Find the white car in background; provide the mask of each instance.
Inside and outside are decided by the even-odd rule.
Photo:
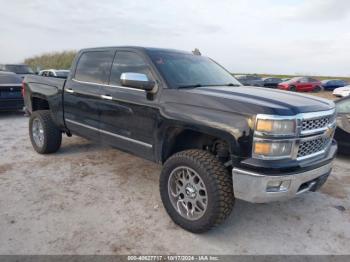
[[[348,86],[341,87],[334,89],[333,94],[333,95],[341,97],[346,97],[350,95],[350,85],[346,85]]]
[[[47,69],[45,70],[41,70],[38,75],[49,77],[63,78],[64,79],[68,77],[69,71],[70,70],[61,70],[51,69]]]

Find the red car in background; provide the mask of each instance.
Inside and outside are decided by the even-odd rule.
[[[322,90],[322,84],[319,80],[309,77],[295,77],[285,82],[280,83],[278,86],[279,89],[292,91],[307,92],[318,92]]]

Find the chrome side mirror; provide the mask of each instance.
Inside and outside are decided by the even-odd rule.
[[[128,72],[124,72],[126,73],[122,73],[120,78],[121,84],[122,86],[140,89],[147,91],[152,91],[155,86],[155,82],[151,80],[149,80],[146,74],[136,73]]]

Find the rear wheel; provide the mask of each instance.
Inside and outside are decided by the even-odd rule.
[[[50,111],[46,110],[39,110],[41,111],[36,111],[31,114],[29,122],[29,133],[31,142],[33,147],[38,153],[42,154],[46,154],[56,152],[60,148],[62,139],[62,134],[59,128],[56,126],[51,117]]]
[[[320,86],[316,86],[313,91],[315,92],[319,92],[323,90],[322,89]]]
[[[167,160],[163,168],[160,179],[160,190],[162,201],[167,212],[174,222],[183,228],[194,233],[202,233],[221,223],[228,217],[232,210],[234,199],[232,183],[232,178],[222,163],[217,160],[212,154],[202,150],[187,150],[174,155]]]
[[[295,86],[290,86],[289,90],[293,92],[296,92],[297,91]]]

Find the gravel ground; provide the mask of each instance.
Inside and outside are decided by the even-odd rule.
[[[20,114],[0,113],[0,254],[246,254],[350,254],[350,158],[340,157],[336,159],[333,174],[320,192],[308,193],[287,202],[254,205],[241,201],[236,201],[234,212],[223,225],[205,234],[199,235],[191,234],[174,225],[163,208],[159,197],[158,180],[161,166],[113,149],[97,145],[78,137],[64,138],[61,150],[55,154],[44,156],[34,152],[29,141],[27,127],[28,119]]]

